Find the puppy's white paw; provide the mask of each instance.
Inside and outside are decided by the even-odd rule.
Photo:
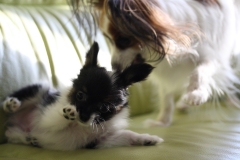
[[[143,124],[145,128],[146,126],[147,128],[154,127],[166,127],[170,125],[171,123],[170,119],[169,121],[159,121],[150,119],[146,119],[148,120],[145,120]]]
[[[21,102],[16,98],[12,97],[8,97],[3,103],[3,110],[8,113],[13,113],[17,111],[21,105]]]
[[[136,144],[133,145],[142,145],[146,146],[155,145],[164,141],[163,139],[159,137],[154,135],[144,134],[140,134],[138,140],[137,138]]]
[[[184,95],[183,99],[187,104],[192,105],[200,105],[206,102],[207,102],[207,101],[209,97],[209,93],[206,91],[199,89],[195,90],[192,90],[194,91],[188,92],[188,93]]]
[[[71,120],[75,120],[76,119],[78,114],[75,108],[73,107],[65,107],[67,108],[63,108],[63,115],[66,119]]]

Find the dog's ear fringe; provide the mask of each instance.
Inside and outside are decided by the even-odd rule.
[[[132,37],[141,43],[141,45],[146,47],[154,51],[158,54],[158,61],[164,58],[166,54],[174,54],[178,47],[183,48],[187,48],[191,47],[193,38],[199,38],[198,27],[192,24],[182,25],[178,25],[167,15],[160,9],[161,7],[157,0],[108,0],[108,7],[104,8],[109,8],[108,15],[112,25],[119,30],[120,33],[123,33],[130,37]]]
[[[73,6],[77,9],[79,10],[81,6],[84,7],[88,6],[92,6],[96,8],[102,9],[104,5],[105,0],[68,0],[68,3],[72,6]]]
[[[85,33],[84,35],[85,36],[83,40],[85,40],[82,42],[86,42],[87,41],[86,45],[91,44],[93,43],[97,34],[98,24],[96,17],[98,17],[98,13],[96,11],[95,7],[99,8],[100,10],[101,6],[101,2],[105,1],[103,0],[67,0],[68,4],[71,8],[73,16],[76,20],[78,24],[79,30],[83,29]],[[79,35],[81,39],[83,36],[81,35]]]

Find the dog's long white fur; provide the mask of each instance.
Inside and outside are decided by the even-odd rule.
[[[181,96],[176,107],[183,108],[194,105],[200,105],[206,102],[213,96],[226,94],[236,107],[240,107],[240,103],[236,96],[239,91],[239,89],[235,86],[240,84],[239,72],[240,56],[240,0],[218,0],[219,5],[213,4],[205,5],[193,0],[157,0],[160,6],[159,10],[170,16],[177,25],[193,24],[199,26],[202,37],[194,45],[194,47],[189,50],[182,50],[179,52],[175,52],[175,55],[169,55],[155,68],[153,75],[157,81],[161,85],[161,89],[166,97],[172,96],[173,97]],[[112,63],[119,63],[124,67],[130,65],[133,61],[136,55],[139,53],[145,58],[149,56],[149,50],[139,50],[135,48],[128,48],[124,50],[119,50],[114,44],[112,47]],[[163,112],[158,116],[157,121],[150,122],[150,125],[169,125],[171,122],[171,113],[173,110],[174,105],[170,105],[169,99],[172,101],[173,98],[164,98],[169,100],[162,107]],[[107,28],[109,22],[106,18],[103,26],[102,31],[111,37],[111,33],[108,33]],[[174,56],[175,63],[171,64],[168,59],[174,58],[171,56]]]

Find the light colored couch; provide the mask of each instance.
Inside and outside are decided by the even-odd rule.
[[[194,107],[185,112],[175,111],[173,122],[171,126],[164,128],[143,128],[143,121],[150,118],[155,118],[158,112],[156,109],[159,105],[158,85],[149,80],[142,83],[137,84],[130,88],[130,99],[131,117],[129,129],[141,133],[146,133],[158,135],[165,140],[162,144],[156,146],[144,147],[122,147],[106,149],[92,150],[85,149],[69,152],[54,151],[28,146],[5,143],[4,130],[5,114],[0,110],[0,159],[7,160],[87,160],[95,159],[100,160],[112,159],[117,160],[123,159],[140,160],[212,160],[221,160],[240,159],[240,111],[230,105],[225,105],[221,107],[211,103],[198,107]],[[84,37],[84,30],[79,30],[79,26],[74,21],[68,6],[64,0],[0,0],[0,101],[2,101],[6,95],[23,86],[41,81],[50,81],[56,88],[71,84],[71,79],[76,76],[84,61],[85,54],[89,47],[86,41],[79,37]],[[108,48],[102,35],[99,33],[97,37],[101,49],[99,59],[100,65],[110,69],[110,56]]]

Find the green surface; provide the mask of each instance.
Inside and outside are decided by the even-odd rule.
[[[141,146],[127,147],[121,147],[106,149],[102,149],[69,151],[65,152],[48,150],[21,145],[7,144],[0,145],[0,158],[5,159],[10,158],[32,160],[38,160],[42,159],[51,160],[62,160],[69,159],[73,160],[82,159],[96,159],[103,160],[111,158],[119,160],[131,159],[142,160],[150,159],[153,160],[163,160],[167,159],[180,160],[190,159],[199,160],[219,160],[240,159],[240,137],[239,139],[240,131],[240,127],[239,109],[228,107],[214,107],[209,105],[199,107],[191,108],[186,112],[175,112],[173,124],[169,127],[161,128],[144,128],[142,124],[145,119],[156,117],[157,113],[148,114],[135,117],[130,120],[130,129],[140,133],[147,133],[157,135],[163,138],[164,142],[156,146],[145,147]]]

